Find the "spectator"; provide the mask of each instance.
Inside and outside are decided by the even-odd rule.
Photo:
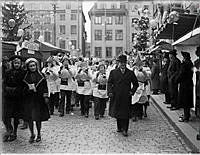
[[[153,95],[157,95],[159,90],[160,81],[159,72],[160,72],[159,67],[158,60],[156,59],[153,60],[153,65],[151,69],[151,83],[153,94]]]
[[[179,76],[177,80],[178,83],[180,83],[179,92],[179,104],[184,110],[184,116],[180,118],[179,122],[185,122],[189,121],[190,115],[190,108],[194,107],[193,106],[193,80],[192,82],[193,74],[193,70],[192,72],[193,65],[192,61],[190,59],[190,54],[186,52],[181,52],[182,56],[183,56],[183,60],[181,64],[180,72]]]

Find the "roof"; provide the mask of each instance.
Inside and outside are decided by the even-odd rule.
[[[196,15],[188,14],[180,14],[179,20],[176,22],[177,24],[170,23],[172,24],[166,23],[164,24],[159,28],[156,39],[172,39],[176,40],[183,36],[189,32],[194,28],[196,28],[200,26],[200,16]]]
[[[199,27],[194,30],[188,33],[176,41],[172,44],[173,46],[178,45],[200,45],[200,27]]]

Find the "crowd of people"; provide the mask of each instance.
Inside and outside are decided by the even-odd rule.
[[[193,106],[193,84],[192,79],[193,73],[192,69],[193,65],[190,59],[190,54],[186,52],[182,52],[183,59],[182,63],[176,57],[176,51],[174,50],[164,55],[161,69],[158,59],[152,59],[152,63],[146,59],[141,59],[140,53],[133,57],[122,55],[112,61],[102,60],[98,61],[91,59],[87,60],[83,58],[72,58],[68,55],[61,55],[61,52],[56,56],[50,56],[45,63],[42,69],[41,64],[34,58],[29,58],[22,64],[22,57],[17,55],[13,56],[9,59],[10,67],[4,65],[3,72],[3,121],[7,131],[3,138],[4,141],[14,141],[17,137],[17,130],[19,123],[19,119],[23,119],[24,124],[24,128],[29,127],[31,135],[29,141],[31,143],[41,141],[41,132],[42,122],[47,121],[57,108],[60,118],[66,114],[70,114],[73,110],[74,106],[80,107],[81,116],[88,118],[89,116],[90,108],[94,107],[94,119],[98,120],[105,117],[105,109],[109,101],[109,115],[117,119],[117,132],[121,132],[124,136],[128,136],[129,119],[136,121],[147,116],[147,108],[150,104],[149,103],[151,92],[156,95],[160,92],[164,92],[166,99],[165,104],[171,104],[171,110],[175,110],[179,108],[184,108],[184,115],[180,117],[180,121],[189,121],[190,115],[190,110]],[[34,123],[36,121],[37,137],[34,132]],[[14,118],[13,126],[11,119]],[[179,90],[177,85],[180,85]]]

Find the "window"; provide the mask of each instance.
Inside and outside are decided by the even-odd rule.
[[[106,47],[106,56],[107,58],[111,58],[112,56],[112,47]]]
[[[110,16],[111,17],[106,17],[106,24],[112,24],[112,17]]]
[[[66,4],[66,9],[71,9],[71,4],[69,3]]]
[[[100,5],[100,9],[105,9],[106,8],[106,4],[102,3]]]
[[[102,40],[102,30],[95,30],[95,40]]]
[[[71,20],[76,20],[76,14],[71,14]]]
[[[45,17],[44,22],[44,24],[51,24],[51,17]]]
[[[35,18],[34,20],[34,24],[40,24],[40,19],[39,18]]]
[[[116,30],[115,33],[115,39],[118,40],[123,40],[123,30]]]
[[[111,8],[116,9],[117,8],[117,4],[113,3],[112,5],[111,3]]]
[[[123,16],[115,16],[115,24],[123,24]]]
[[[71,42],[75,49],[77,48],[76,45],[77,47],[76,42],[78,41],[75,40],[71,40]]]
[[[122,53],[123,47],[116,47],[116,56],[118,56]]]
[[[100,17],[96,16],[94,19],[94,23],[97,24],[102,24],[102,17]]]
[[[65,21],[65,14],[60,14],[60,21]]]
[[[59,43],[59,47],[63,49],[65,49],[65,40],[60,40]]]
[[[120,4],[120,8],[122,9],[126,9],[126,8],[125,4]]]
[[[101,58],[102,56],[102,47],[95,47],[95,57]]]
[[[71,34],[77,34],[77,26],[75,25],[71,25]]]
[[[60,25],[60,34],[65,34],[65,25]]]
[[[38,39],[40,35],[40,31],[34,31],[34,40],[37,40]]]
[[[51,41],[51,33],[47,31],[45,31],[44,34],[44,41],[50,43]]]
[[[106,30],[106,40],[112,40],[112,30]]]

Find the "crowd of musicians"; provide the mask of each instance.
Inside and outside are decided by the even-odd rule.
[[[186,52],[182,52],[183,59],[182,63],[176,57],[176,51],[174,50],[164,55],[162,69],[159,68],[159,59],[153,59],[151,62],[141,58],[139,54],[134,58],[130,59],[125,55],[121,55],[116,59],[109,61],[105,60],[95,61],[91,59],[87,60],[83,58],[72,58],[68,55],[59,55],[49,57],[42,68],[40,63],[34,58],[29,58],[24,61],[22,57],[16,55],[10,58],[8,63],[3,66],[3,121],[7,131],[3,138],[4,141],[14,141],[17,137],[17,131],[19,123],[19,119],[23,119],[25,125],[29,127],[31,135],[29,141],[31,143],[41,141],[41,132],[42,122],[48,120],[51,115],[55,115],[55,110],[58,110],[60,118],[72,113],[74,106],[79,107],[81,116],[87,118],[92,115],[96,120],[103,119],[106,115],[105,110],[107,105],[109,109],[108,115],[117,119],[117,132],[121,132],[124,136],[128,136],[129,120],[131,117],[134,122],[147,116],[147,109],[151,92],[156,95],[161,91],[165,94],[166,100],[166,104],[171,104],[171,110],[175,110],[179,108],[184,108],[184,115],[180,117],[180,121],[189,121],[190,117],[190,110],[193,106],[193,84],[192,79],[193,73],[192,69],[193,65],[190,59],[190,54]],[[34,122],[36,121],[37,137],[34,132]],[[90,113],[90,108],[94,108],[94,113]],[[179,91],[177,86],[180,85]],[[12,122],[12,117],[14,121]]]

